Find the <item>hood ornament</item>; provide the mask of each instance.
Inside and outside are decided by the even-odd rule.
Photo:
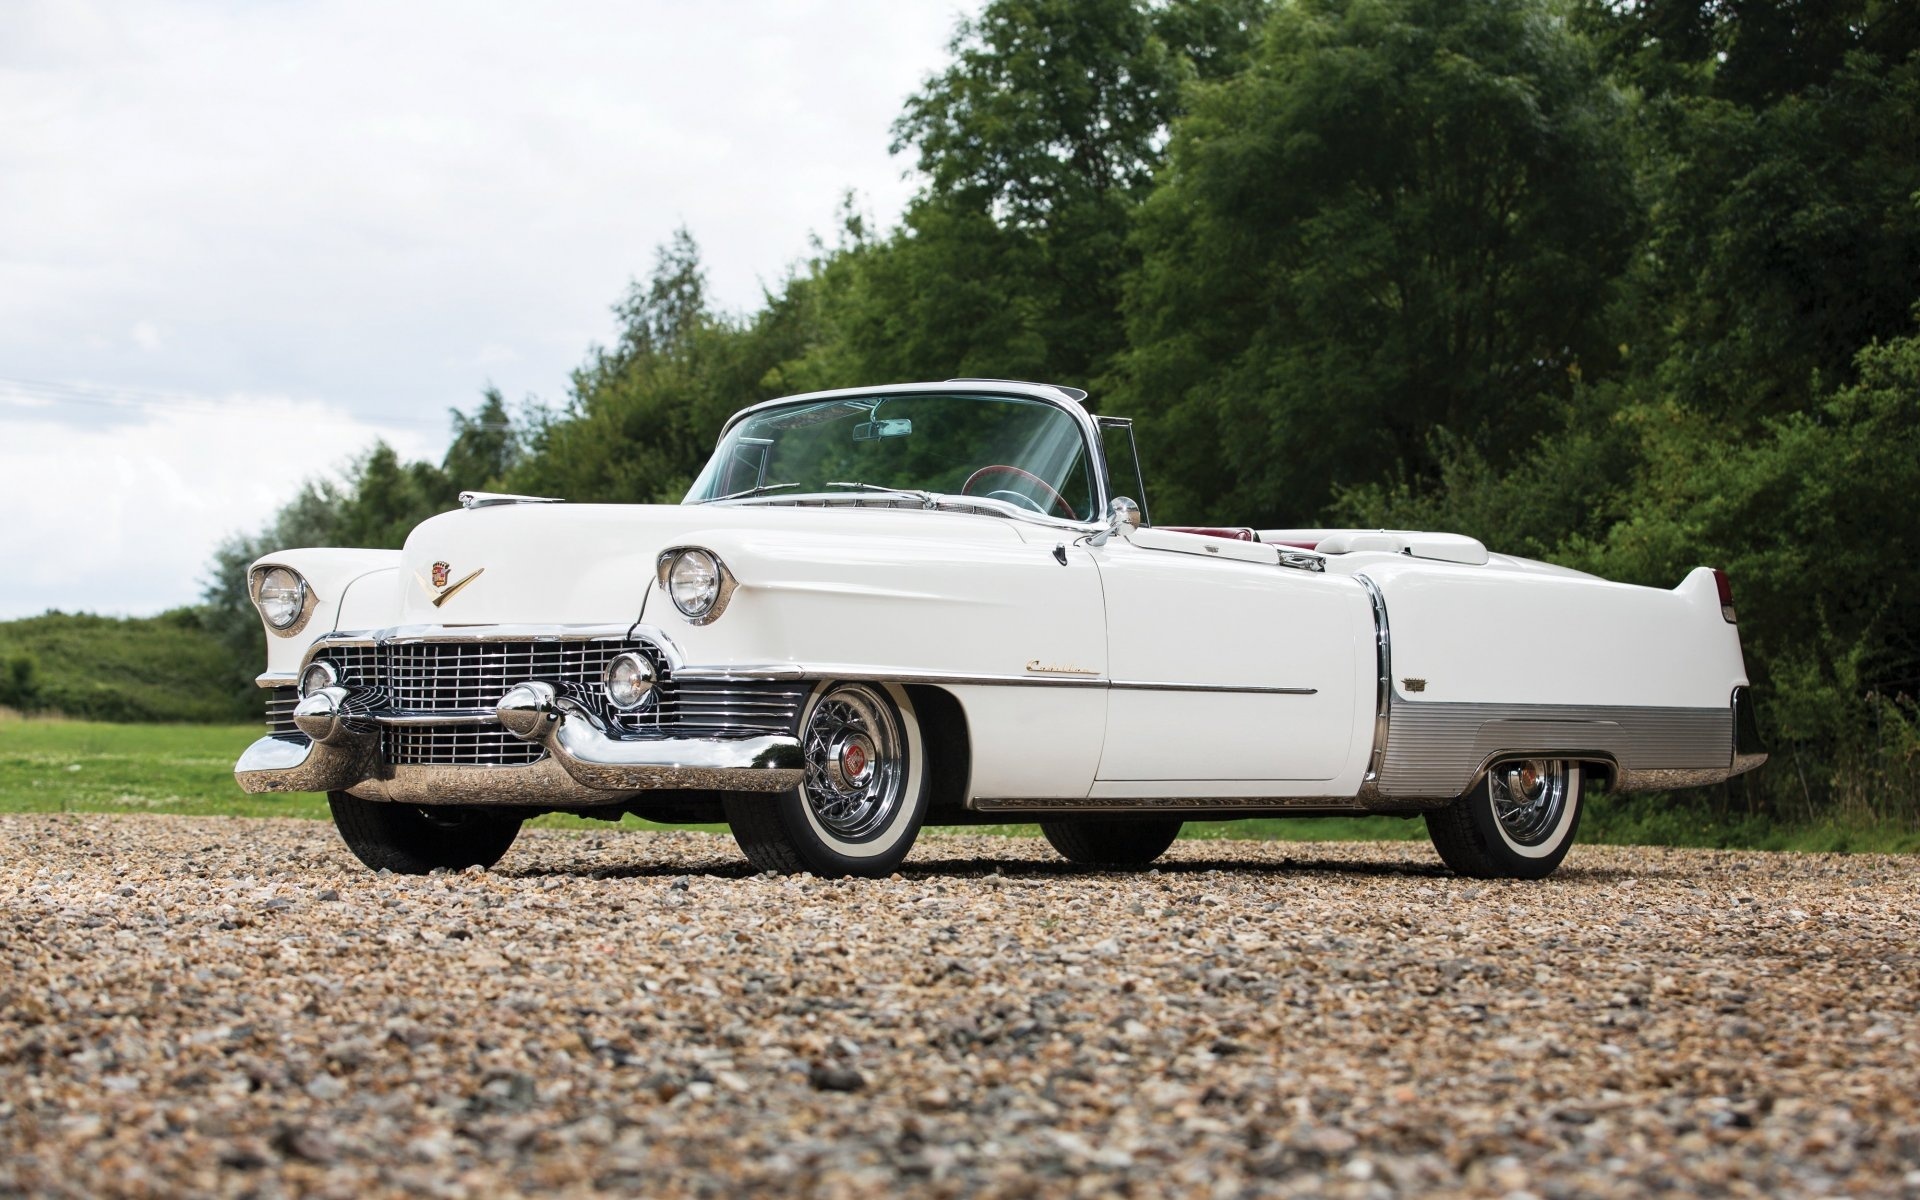
[[[416,573],[416,578],[427,593],[432,604],[436,607],[442,606],[463,588],[484,572],[485,568],[479,568],[455,582],[449,583],[451,567],[448,562],[438,561],[431,565],[431,583]]]

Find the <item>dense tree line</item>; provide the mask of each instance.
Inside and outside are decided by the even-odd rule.
[[[1920,470],[1920,6],[1890,0],[994,0],[956,33],[948,66],[908,100],[893,132],[924,184],[895,227],[876,230],[850,199],[840,226],[749,313],[719,312],[708,298],[694,238],[677,231],[618,307],[620,338],[587,354],[565,403],[509,421],[497,394],[459,422],[446,462],[404,464],[379,447],[342,483],[311,483],[266,531],[224,550],[209,587],[210,617],[238,645],[254,637],[237,570],[257,549],[293,543],[389,545],[464,487],[490,486],[597,501],[677,501],[730,412],[760,398],[820,387],[977,374],[1089,385],[1097,407],[1138,416],[1157,519],[1261,525],[1325,522],[1456,529],[1501,548],[1668,588],[1699,562],[1730,569],[1777,759],[1768,772],[1708,799],[1772,817],[1920,815],[1914,698],[1920,684],[1920,526],[1910,512]]]

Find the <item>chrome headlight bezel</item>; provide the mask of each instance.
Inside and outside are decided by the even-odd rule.
[[[310,583],[298,570],[284,564],[264,563],[253,568],[249,577],[249,597],[259,613],[269,633],[281,637],[291,637],[301,632],[309,621],[317,604],[317,597]],[[264,592],[269,579],[278,574],[291,578],[294,604],[285,610],[285,620],[277,620],[269,611]]]
[[[695,546],[677,546],[662,552],[657,561],[657,579],[660,587],[679,614],[691,624],[698,626],[710,624],[724,612],[738,583],[718,554],[707,548]],[[710,573],[713,577],[708,595],[696,597],[692,603],[683,603],[676,569],[683,564],[696,567],[701,558],[711,564]]]
[[[625,651],[610,660],[603,671],[602,679],[609,705],[621,713],[632,713],[645,708],[653,699],[657,682],[657,672],[646,656],[638,651]]]

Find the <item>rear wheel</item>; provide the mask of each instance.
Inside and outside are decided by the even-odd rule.
[[[1462,875],[1478,878],[1540,879],[1554,872],[1569,851],[1577,834],[1582,798],[1582,778],[1579,764],[1568,760],[1518,759],[1496,763],[1479,784],[1448,807],[1424,814],[1432,842],[1447,866]]]
[[[1039,823],[1044,836],[1062,856],[1075,864],[1121,866],[1143,866],[1155,860],[1169,848],[1182,828],[1183,822],[1176,819],[1082,819],[1045,821]]]
[[[724,798],[726,818],[738,845],[755,868],[783,873],[809,872],[825,876],[883,877],[894,871],[910,851],[926,814],[929,792],[922,738],[916,714],[904,689],[876,684],[843,682],[824,685],[812,696],[800,727],[806,774],[801,787],[778,795],[731,793]]]
[[[402,874],[425,874],[439,867],[457,871],[472,866],[492,867],[516,840],[522,821],[519,816],[477,807],[445,806],[417,806],[364,800],[345,792],[334,791],[328,797],[334,823],[348,849],[367,867]]]

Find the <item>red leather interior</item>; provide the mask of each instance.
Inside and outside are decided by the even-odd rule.
[[[1202,527],[1162,526],[1167,530],[1211,537],[1252,542],[1259,540],[1254,530],[1247,527]]]

